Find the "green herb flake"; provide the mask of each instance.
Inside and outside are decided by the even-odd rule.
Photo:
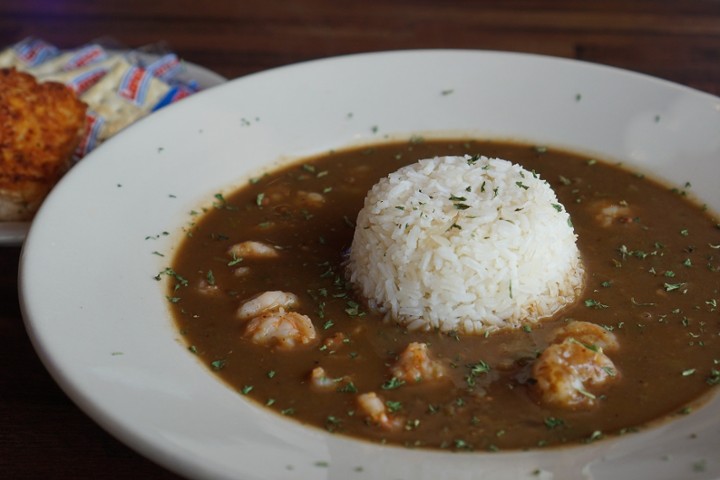
[[[347,301],[345,311],[349,316],[353,317],[358,316],[363,316],[366,314],[360,309],[360,305],[356,302],[352,301]]]
[[[575,389],[582,395],[590,399],[594,400],[598,397],[592,393],[582,388],[579,387]]]
[[[386,390],[391,390],[396,389],[400,387],[405,384],[405,381],[404,381],[393,376],[390,380],[381,385],[381,389]]]
[[[477,161],[481,159],[481,156],[479,155],[472,155],[471,157],[467,159],[468,166],[469,165],[474,165]]]
[[[715,386],[716,385],[720,385],[720,370],[714,368],[712,369],[711,370],[710,374],[706,379],[706,383],[709,385]]]
[[[256,198],[255,202],[258,207],[262,207],[264,198],[265,198],[265,194],[261,192],[256,197]]]
[[[233,251],[231,254],[231,259],[227,264],[227,266],[234,266],[243,261],[243,259],[242,257],[238,257]]]
[[[456,439],[453,443],[454,444],[454,448],[460,450],[469,450],[472,448],[471,445],[464,440],[460,439]]]
[[[666,283],[668,282],[664,283],[664,288],[666,292],[669,292],[679,290],[683,288],[686,284],[684,283]]]
[[[214,198],[220,203],[215,204],[214,202],[213,205],[217,208],[219,208],[227,204],[227,203],[224,197],[221,193],[214,194]]]
[[[565,421],[561,418],[549,416],[551,417],[545,417],[544,422],[545,426],[550,430],[565,426]]]
[[[159,273],[153,278],[159,281],[163,275],[168,276],[174,278],[178,282],[177,285],[183,286],[187,286],[189,282],[183,277],[176,272],[171,268],[168,267]]]
[[[357,393],[358,391],[357,387],[355,386],[353,382],[350,381],[341,386],[336,389],[337,392],[342,393]]]
[[[243,395],[247,395],[253,390],[253,386],[251,385],[246,385],[242,387],[241,392]]]
[[[335,432],[336,431],[341,427],[342,423],[342,421],[336,417],[331,415],[331,416],[326,417],[325,423],[325,427],[327,431],[331,432]]]
[[[609,306],[598,301],[593,299],[586,299],[584,302],[585,306],[589,308],[598,309],[604,309],[609,307]]]
[[[704,472],[706,469],[706,460],[702,459],[693,463],[693,467],[692,467],[694,472]]]
[[[476,383],[476,379],[479,375],[488,373],[491,369],[489,365],[481,360],[475,363],[466,365],[467,368],[469,368],[469,374],[464,378],[469,388],[475,387]]]
[[[224,368],[226,364],[226,360],[222,359],[220,360],[216,360],[211,362],[211,367],[215,370],[220,370]]]

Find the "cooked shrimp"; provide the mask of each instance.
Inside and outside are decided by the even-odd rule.
[[[289,292],[275,291],[266,291],[244,302],[239,308],[236,313],[236,317],[241,320],[247,320],[256,317],[265,312],[282,308],[291,308],[297,306],[298,302],[297,296]]]
[[[347,339],[344,333],[340,332],[326,338],[323,342],[323,344],[329,352],[335,352],[346,343]]]
[[[212,284],[205,280],[199,280],[197,287],[198,292],[204,295],[209,296],[216,296],[221,294],[221,290],[216,284]]]
[[[251,272],[250,268],[246,266],[242,266],[244,267],[240,267],[236,268],[233,272],[233,275],[238,278],[246,276]]]
[[[322,194],[315,192],[297,191],[297,198],[300,205],[309,207],[314,208],[322,207],[325,202],[325,198]]]
[[[391,368],[393,376],[400,380],[410,383],[437,380],[445,376],[445,371],[444,367],[440,362],[431,359],[428,351],[428,347],[426,343],[411,342],[400,355],[397,361]]]
[[[318,390],[327,391],[335,391],[351,384],[353,380],[348,376],[344,376],[336,378],[333,378],[329,376],[323,367],[319,366],[312,369],[310,377],[311,385]]]
[[[311,383],[315,388],[323,390],[329,390],[333,389],[336,385],[335,379],[329,377],[323,367],[318,366],[311,371],[310,379]]]
[[[581,321],[573,321],[556,331],[554,335],[553,343],[560,343],[568,338],[572,338],[588,347],[599,349],[604,352],[613,352],[618,350],[619,344],[616,337],[613,333],[602,327],[592,323]]]
[[[570,337],[559,343],[551,345],[542,353],[533,366],[532,372],[536,382],[534,387],[542,403],[570,409],[593,407],[597,401],[596,393],[598,389],[617,379],[619,375],[612,361],[601,350],[593,350]]]
[[[286,312],[282,307],[275,310],[266,312],[252,319],[247,325],[244,335],[250,339],[253,343],[271,347],[275,346],[284,350],[290,349],[313,342],[316,337],[315,329],[310,318],[296,312]]]
[[[396,430],[403,427],[403,423],[402,419],[388,415],[386,406],[381,398],[374,392],[370,392],[359,395],[357,399],[358,405],[361,411],[366,415],[369,422],[388,430]]]
[[[244,241],[233,245],[229,248],[228,253],[230,255],[234,258],[276,258],[280,255],[277,250],[268,244],[256,241]]]
[[[615,223],[631,223],[633,212],[630,207],[625,204],[616,204],[605,201],[599,201],[592,204],[591,208],[596,211],[595,218],[601,227],[608,227]]]

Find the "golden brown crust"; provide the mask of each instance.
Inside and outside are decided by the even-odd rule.
[[[30,218],[47,193],[69,166],[72,155],[82,135],[85,119],[86,105],[77,99],[74,93],[64,85],[56,82],[39,83],[32,75],[11,69],[0,69],[0,220],[18,220]]]

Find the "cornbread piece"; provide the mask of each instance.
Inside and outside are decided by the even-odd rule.
[[[39,83],[29,74],[10,69],[0,69],[0,221],[26,220],[31,218],[49,191],[69,166],[73,152],[80,140],[85,120],[86,105],[77,99],[71,90],[62,84],[54,82]]]

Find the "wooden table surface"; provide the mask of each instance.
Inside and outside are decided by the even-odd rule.
[[[183,58],[231,78],[294,62],[358,52],[418,48],[463,48],[529,52],[578,59],[630,69],[681,83],[716,95],[720,94],[720,0],[615,0],[595,1],[477,0],[397,0],[393,1],[307,0],[157,0],[100,1],[80,0],[1,0],[0,5],[0,47],[11,45],[29,35],[37,36],[62,48],[75,47],[101,37],[109,37],[130,49],[162,41]],[[170,479],[177,476],[143,458],[99,428],[61,392],[37,358],[23,325],[18,299],[17,272],[20,247],[0,247],[0,461],[0,479],[85,478],[121,479],[134,478]]]

